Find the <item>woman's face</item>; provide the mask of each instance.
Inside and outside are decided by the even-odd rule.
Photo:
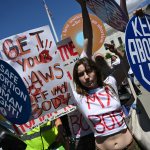
[[[82,64],[78,66],[78,74],[79,80],[83,86],[90,89],[97,88],[98,86],[97,81],[97,77],[95,71],[91,68],[87,68],[87,70],[83,64]]]

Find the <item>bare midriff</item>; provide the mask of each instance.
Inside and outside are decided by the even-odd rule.
[[[122,131],[112,135],[108,136],[106,136],[96,137],[96,145],[99,149],[104,150],[121,150],[127,147],[132,142],[133,138],[131,134],[128,129],[126,129],[122,130]]]

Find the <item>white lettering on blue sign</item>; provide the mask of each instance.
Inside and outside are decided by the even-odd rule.
[[[136,37],[139,36],[150,36],[150,24],[146,16],[145,17],[146,23],[142,23],[142,22],[140,17],[135,18],[135,19],[136,20],[132,21],[132,25],[134,33],[134,34]],[[137,24],[139,21],[142,32],[140,32],[138,26],[137,28]],[[148,29],[149,32],[147,33],[145,32],[145,28]]]
[[[125,40],[126,47],[126,51],[130,65],[136,77],[143,86],[144,87],[149,91],[150,91],[150,17],[149,15],[145,15],[141,18],[142,17],[135,17],[137,16],[132,17],[128,24],[126,31],[126,42]]]
[[[137,64],[136,63],[135,59],[137,59],[138,63],[142,63],[148,61],[146,60],[150,61],[150,38],[147,39],[145,38],[141,39],[128,39],[129,51],[132,61],[133,64]]]

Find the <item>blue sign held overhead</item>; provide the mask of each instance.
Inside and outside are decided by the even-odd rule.
[[[136,77],[143,87],[149,91],[150,93],[150,15],[146,15],[146,14],[142,17],[133,16],[129,22],[126,29],[125,38],[125,44],[127,57],[131,67]]]
[[[97,16],[106,23],[115,29],[119,31],[125,32],[126,26],[128,22],[128,16],[124,13],[120,7],[116,2],[115,0],[88,0],[87,3],[88,8]]]
[[[29,95],[25,85],[23,81],[19,75],[15,70],[14,68],[9,65],[9,64],[2,60],[0,60],[0,113],[8,120],[12,123],[15,124],[21,124],[25,123],[29,120],[31,113],[31,105]]]

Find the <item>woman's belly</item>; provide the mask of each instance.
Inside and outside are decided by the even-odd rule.
[[[128,129],[125,129],[115,134],[109,136],[103,137],[96,137],[96,145],[99,149],[104,150],[120,150],[126,147],[132,142],[133,138],[131,134]]]

